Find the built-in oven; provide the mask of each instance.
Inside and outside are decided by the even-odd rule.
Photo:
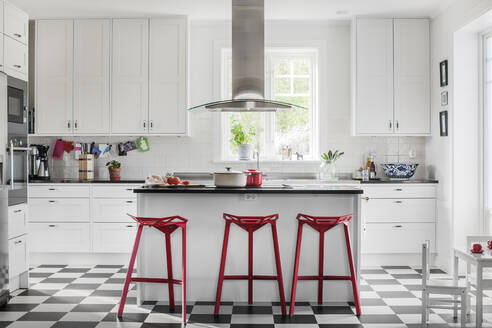
[[[7,145],[7,158],[6,162],[7,166],[5,183],[9,186],[8,199],[9,206],[27,202],[27,187],[29,174],[28,170],[29,150],[27,136],[27,120],[28,86],[27,82],[8,76],[7,79],[7,101],[8,123],[7,134],[8,132]]]

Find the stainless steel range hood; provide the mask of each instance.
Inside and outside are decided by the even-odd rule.
[[[299,106],[283,102],[264,99],[265,76],[264,65],[265,59],[264,36],[264,0],[232,0],[232,100],[227,100],[217,101],[189,108],[189,110],[203,108],[209,111],[222,112],[273,112],[279,110],[288,110],[295,107],[300,108],[304,108]]]

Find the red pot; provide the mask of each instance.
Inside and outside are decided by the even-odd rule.
[[[246,186],[249,187],[262,187],[263,173],[254,169],[251,169],[247,171],[243,173],[245,173],[247,177]]]

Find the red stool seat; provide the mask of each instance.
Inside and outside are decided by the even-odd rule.
[[[133,249],[122,293],[118,310],[118,317],[122,316],[127,296],[129,285],[132,282],[161,283],[168,283],[170,309],[173,310],[175,306],[173,284],[182,285],[182,320],[186,324],[186,224],[188,220],[180,216],[176,216],[159,218],[153,218],[137,217],[127,214],[139,224]],[[165,234],[166,253],[168,277],[167,279],[161,278],[132,277],[133,270],[143,228],[145,226],[153,227]],[[171,248],[171,234],[178,228],[182,228],[182,280],[177,280],[173,278]]]
[[[361,314],[359,295],[355,270],[354,266],[348,227],[348,223],[352,219],[352,215],[348,215],[336,217],[318,217],[299,213],[297,217],[298,223],[297,243],[296,250],[291,297],[290,315],[294,314],[295,301],[297,284],[298,280],[318,280],[318,304],[322,304],[323,292],[323,280],[350,280],[352,284],[354,301],[356,308],[357,315]],[[343,224],[348,259],[350,271],[350,276],[336,276],[323,274],[324,255],[324,233],[339,224]],[[319,246],[319,252],[318,275],[307,275],[301,276],[298,274],[299,268],[300,253],[302,236],[302,230],[305,223],[320,233]]]
[[[248,303],[252,305],[253,299],[253,280],[276,280],[278,284],[281,304],[282,314],[286,316],[286,307],[280,258],[277,230],[276,229],[276,222],[278,218],[278,214],[266,216],[237,216],[225,213],[222,218],[226,221],[222,252],[215,305],[214,314],[219,314],[222,288],[224,280],[248,280]],[[277,275],[253,275],[253,232],[267,224],[271,225]],[[230,228],[232,222],[248,232],[248,275],[224,275]]]

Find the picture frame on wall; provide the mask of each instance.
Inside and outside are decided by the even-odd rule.
[[[443,137],[448,136],[448,111],[446,110],[447,111],[442,111],[439,113],[440,123],[440,136]]]
[[[448,85],[448,61],[446,60],[444,60],[440,62],[440,86],[443,87]]]
[[[448,91],[446,90],[441,92],[441,106],[447,106],[448,104]]]

